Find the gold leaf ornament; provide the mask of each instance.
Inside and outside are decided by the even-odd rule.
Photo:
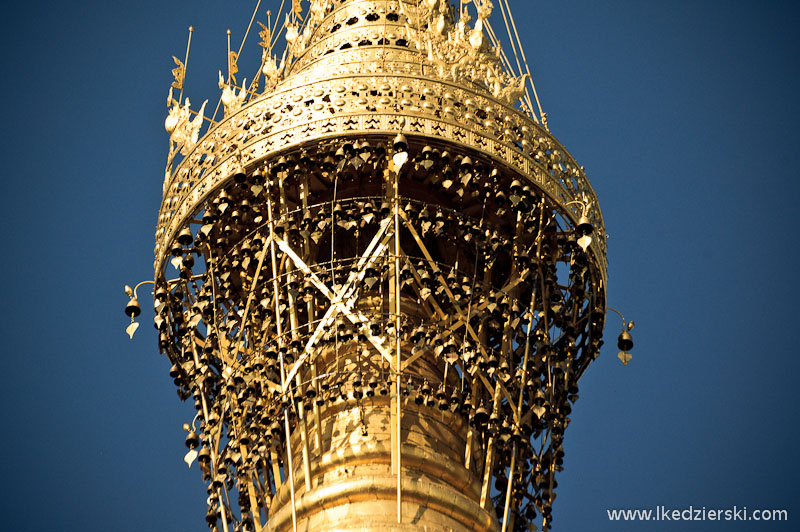
[[[257,22],[261,29],[259,33],[261,40],[258,44],[265,49],[270,47],[271,36],[269,28],[262,23],[261,22]]]
[[[184,460],[187,464],[190,469],[192,467],[191,466],[194,461],[197,457],[198,456],[198,452],[196,450],[192,449],[192,450],[188,451],[184,458]]]
[[[238,67],[237,60],[238,62],[238,56],[237,52],[231,50],[230,55],[230,72],[231,76],[239,72]]]
[[[287,41],[287,42],[292,43],[297,39],[298,35],[298,31],[296,26],[292,25],[288,25],[286,29],[286,33],[285,37]]]
[[[591,244],[592,240],[591,236],[585,235],[584,235],[577,240],[577,244],[583,249],[584,253]]]
[[[171,71],[174,78],[174,80],[171,85],[175,89],[181,90],[183,89],[185,74],[185,66],[181,60],[174,56],[173,57],[174,62],[177,66]]]
[[[139,323],[134,321],[132,321],[128,327],[126,328],[126,332],[129,336],[131,340],[132,339],[134,334],[138,328],[139,327]]]

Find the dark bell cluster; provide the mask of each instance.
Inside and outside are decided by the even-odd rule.
[[[408,140],[402,136],[340,140],[290,152],[234,172],[222,188],[208,192],[203,207],[173,239],[167,270],[158,276],[155,291],[155,326],[180,398],[193,402],[198,415],[186,428],[187,463],[196,460],[209,489],[207,522],[213,531],[223,523],[233,530],[253,531],[255,520],[268,520],[275,495],[289,477],[287,443],[301,421],[324,416],[326,410],[387,400],[399,378],[403,403],[463,418],[482,450],[476,472],[491,468],[491,498],[500,519],[509,493],[512,530],[524,531],[537,516],[549,530],[558,472],[564,465],[563,439],[583,371],[600,351],[605,312],[602,276],[592,252],[581,240],[594,232],[587,219],[576,222],[527,181],[476,153]],[[399,342],[406,365],[394,369],[385,353]],[[134,298],[126,311],[134,318],[140,311]]]

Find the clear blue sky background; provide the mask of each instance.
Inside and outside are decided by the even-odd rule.
[[[617,317],[608,317],[608,346],[586,375],[566,440],[566,459],[555,506],[555,531],[684,530],[795,531],[800,520],[798,438],[798,233],[799,13],[796,2],[580,0],[551,2],[512,1],[551,130],[586,168],[601,201],[609,234],[609,304],[636,320],[634,360],[624,368],[616,358]],[[153,238],[167,148],[163,123],[173,55],[183,56],[188,25],[196,27],[186,86],[195,108],[206,98],[217,102],[216,73],[225,66],[225,30],[230,27],[238,44],[256,2],[18,2],[4,8],[0,31],[5,126],[2,131],[3,193],[0,329],[2,337],[0,529],[17,531],[204,531],[205,490],[197,470],[185,468],[182,424],[192,418],[191,406],[179,402],[147,318],[133,342],[127,339],[122,285],[151,277]],[[790,524],[609,524],[605,508],[658,506],[788,508]],[[259,58],[253,39],[240,59],[244,76]],[[259,18],[274,4],[265,0]]]

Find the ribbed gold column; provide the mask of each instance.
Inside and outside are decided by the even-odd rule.
[[[313,449],[311,457],[312,490],[305,492],[302,469],[297,467],[295,473],[297,528],[304,531],[345,530],[388,530],[483,531],[498,530],[498,522],[478,505],[480,487],[476,470],[468,471],[464,466],[464,452],[467,429],[460,416],[404,401],[402,419],[402,503],[403,523],[398,525],[396,515],[396,477],[391,470],[390,396],[378,396],[361,399],[360,407],[354,399],[321,410],[321,449]],[[286,482],[276,496],[268,525],[273,531],[292,530],[289,486]],[[300,440],[296,437],[292,443],[294,456],[300,456]],[[317,430],[311,423],[308,430]]]

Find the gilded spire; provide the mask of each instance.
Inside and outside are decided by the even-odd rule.
[[[156,233],[155,262],[155,326],[181,399],[193,401],[198,414],[186,429],[187,465],[197,462],[209,489],[207,521],[214,531],[432,530],[518,532],[550,527],[557,473],[563,465],[563,439],[580,377],[600,352],[606,307],[606,236],[597,199],[583,170],[535,114],[528,90],[533,88],[519,43],[511,39],[514,64],[505,53],[490,20],[495,7],[490,0],[460,1],[457,7],[444,0],[296,0],[260,29],[262,58],[250,85],[237,86],[233,74],[246,68],[228,42],[228,64],[218,73],[224,117],[200,134],[206,103],[194,119],[188,103],[168,98],[170,151]],[[129,335],[134,334],[140,309],[135,289],[128,289]],[[506,0],[497,0],[509,38],[517,34]],[[626,323],[618,344],[628,362],[632,340]]]

